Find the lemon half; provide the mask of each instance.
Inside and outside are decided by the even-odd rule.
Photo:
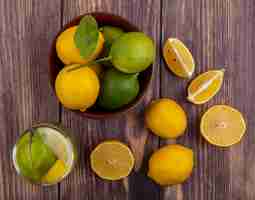
[[[246,124],[244,119],[241,113],[237,110],[236,109],[226,105],[216,105],[212,107],[207,111],[205,113],[202,117],[200,127],[201,133],[204,138],[210,143],[219,146],[223,147],[227,147],[232,145],[238,143],[244,135],[246,130]]]
[[[92,170],[100,177],[107,180],[118,180],[124,178],[129,175],[134,166],[134,157],[130,149],[124,144],[118,141],[105,141],[98,145],[92,152],[90,156]]]

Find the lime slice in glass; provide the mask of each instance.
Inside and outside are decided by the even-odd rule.
[[[72,165],[74,160],[73,147],[73,146],[69,138],[62,134],[57,130],[52,128],[46,127],[41,127],[37,128],[38,133],[40,134],[43,139],[44,143],[53,151],[57,158],[58,159],[63,161],[67,169],[67,170],[71,168]]]

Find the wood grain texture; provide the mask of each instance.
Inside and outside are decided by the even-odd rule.
[[[255,26],[255,0],[118,0],[57,0],[53,1],[47,0],[42,1],[34,0],[1,0],[0,5],[0,49],[0,131],[0,199],[15,200],[49,199],[78,200],[109,200],[113,199],[122,200],[138,200],[143,199],[150,200],[255,200],[255,161],[254,157],[255,145],[255,120],[254,116],[255,106],[253,102],[255,98],[254,80],[255,72],[255,42],[254,38]],[[69,21],[75,16],[91,11],[101,11],[115,13],[127,18],[145,32],[154,38],[157,44],[157,58],[155,64],[155,76],[153,84],[144,102],[136,112],[114,119],[96,121],[85,119],[63,108],[59,119],[59,106],[48,81],[47,66],[48,52],[51,41],[62,25]],[[48,187],[40,187],[31,185],[17,176],[12,165],[11,152],[13,146],[21,132],[33,123],[40,121],[57,121],[68,127],[78,140],[79,152],[79,163],[71,175],[58,186]],[[219,94],[207,104],[200,106],[192,105],[185,100],[188,81],[177,78],[167,69],[161,55],[161,48],[167,37],[176,37],[182,40],[189,48],[194,56],[196,63],[195,76],[210,69],[225,67],[226,71],[224,84]],[[146,177],[147,161],[152,151],[167,143],[179,143],[192,148],[196,156],[196,164],[192,177],[182,185],[172,187],[160,188]],[[199,125],[201,114],[213,104],[229,104],[240,110],[245,116],[248,126],[247,134],[240,143],[228,149],[217,148],[207,143],[199,134]],[[136,168],[126,180],[115,182],[108,182],[100,179],[90,170],[89,155],[91,151],[97,144],[106,139],[117,139],[127,143],[132,149],[136,158]],[[159,97],[166,97],[173,98],[182,105],[188,114],[189,120],[188,128],[184,136],[176,140],[160,140],[145,129],[143,120],[144,108],[151,100]]]
[[[159,198],[159,190],[151,181],[146,178],[146,171],[145,167],[147,163],[147,158],[151,151],[158,146],[158,138],[153,136],[145,129],[143,121],[143,108],[152,98],[158,96],[159,88],[159,67],[158,69],[159,59],[155,64],[155,80],[142,106],[136,112],[114,119],[110,119],[98,121],[84,119],[71,112],[64,109],[62,115],[62,123],[66,126],[72,129],[73,133],[79,138],[79,158],[80,162],[75,171],[67,180],[62,183],[60,189],[61,199],[72,199],[76,200],[83,199],[124,199],[140,199],[144,197],[155,200]],[[99,0],[93,1],[86,0],[82,1],[75,1],[63,0],[63,22],[64,24],[76,16],[87,12],[100,11],[113,13],[125,17],[155,39],[159,43],[160,33],[160,1],[145,0],[139,1],[121,1],[115,0],[103,1]],[[122,181],[114,182],[110,182],[104,181],[97,177],[90,169],[89,154],[97,144],[106,139],[116,139],[127,143],[131,147],[136,159],[136,166],[134,171],[129,178]]]
[[[185,109],[189,117],[189,126],[185,135],[176,141],[166,141],[169,142],[176,142],[191,147],[194,151],[196,155],[196,164],[194,172],[191,178],[184,185],[165,189],[161,191],[161,199],[173,199],[184,200],[191,199],[202,200],[245,199],[250,200],[255,198],[255,194],[252,188],[255,179],[254,170],[255,162],[253,158],[254,144],[254,134],[255,122],[253,117],[251,116],[255,108],[253,101],[255,97],[255,90],[251,87],[252,83],[252,78],[255,74],[253,66],[254,59],[252,55],[254,51],[254,42],[252,33],[254,32],[254,1],[228,0],[224,1],[220,0],[199,0],[195,1],[183,0],[163,0],[162,7],[162,45],[167,37],[176,37],[182,40],[188,46],[195,58],[196,64],[195,76],[210,69],[225,67],[226,71],[225,78],[223,87],[218,95],[208,103],[202,106],[196,106],[189,103],[185,100],[188,81],[182,80],[173,76],[167,68],[162,68],[161,79],[161,96],[170,97],[178,101]],[[228,149],[217,148],[210,145],[199,135],[199,124],[202,113],[207,109],[214,104],[228,104],[234,106],[242,112],[247,119],[248,127],[248,131],[242,142]],[[171,85],[173,88],[166,87]],[[165,141],[160,142],[163,145]]]
[[[1,150],[0,159],[0,199],[16,200],[45,199],[54,200],[58,198],[58,186],[46,188],[46,187],[33,186],[17,176],[12,163],[11,156],[13,146],[21,133],[33,123],[40,121],[58,121],[58,104],[48,83],[47,63],[50,40],[60,27],[60,0],[52,1],[48,0],[42,1],[32,1],[34,0],[18,1],[11,0],[9,1],[0,1],[0,10],[1,14],[0,23],[0,46],[1,50],[0,61],[1,65],[0,70],[0,127],[1,133],[0,146]]]

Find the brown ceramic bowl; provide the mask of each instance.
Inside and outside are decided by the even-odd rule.
[[[108,25],[119,27],[123,29],[124,31],[128,32],[141,31],[137,27],[129,22],[125,19],[119,16],[107,13],[102,13],[95,12],[91,13],[87,13],[83,15],[79,16],[75,18],[70,22],[65,25],[62,30],[59,31],[54,40],[51,47],[49,57],[49,70],[50,82],[54,91],[55,91],[55,80],[59,71],[65,66],[60,60],[57,55],[55,47],[56,45],[56,40],[60,33],[61,33],[66,29],[75,25],[78,25],[82,17],[89,14],[95,17],[99,25],[99,26]],[[142,100],[150,84],[152,77],[153,71],[153,67],[152,65],[144,71],[140,73],[138,78],[140,86],[140,91],[138,95],[135,100],[129,104],[119,109],[112,111],[108,111],[101,108],[96,105],[93,106],[84,112],[77,111],[73,110],[75,112],[85,117],[99,119],[111,117],[126,113],[131,110],[135,108]]]

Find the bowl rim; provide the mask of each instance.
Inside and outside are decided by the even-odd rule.
[[[152,81],[154,77],[155,67],[154,68],[155,61],[144,71],[149,70],[151,70],[150,71],[147,83],[144,87],[142,91],[138,95],[134,101],[115,111],[103,112],[93,113],[93,111],[89,112],[85,111],[86,112],[82,112],[78,110],[74,110],[65,108],[58,99],[56,95],[55,88],[55,82],[56,78],[52,74],[52,68],[56,68],[58,66],[51,61],[56,58],[53,57],[54,53],[56,54],[56,48],[55,48],[57,37],[64,31],[68,28],[73,26],[73,25],[76,21],[80,21],[83,16],[90,15],[95,16],[93,17],[100,16],[113,17],[118,19],[129,25],[138,31],[141,31],[138,27],[125,18],[121,16],[114,14],[106,12],[88,12],[83,14],[82,14],[75,17],[63,25],[54,37],[51,43],[49,52],[48,61],[48,69],[49,81],[58,102],[59,103],[61,104],[63,108],[71,111],[83,117],[93,119],[101,119],[112,118],[128,113],[132,111],[141,104],[145,97],[148,90],[152,83]],[[63,68],[59,69],[60,70]]]

